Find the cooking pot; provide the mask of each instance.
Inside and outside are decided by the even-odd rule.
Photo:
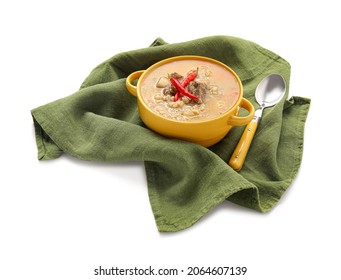
[[[166,137],[179,139],[199,144],[205,147],[213,145],[223,139],[233,126],[242,126],[248,124],[252,119],[254,115],[254,107],[248,100],[243,97],[243,87],[240,79],[234,71],[229,67],[221,62],[207,57],[188,55],[176,56],[162,60],[154,64],[147,69],[134,72],[129,75],[126,80],[126,87],[131,94],[137,97],[138,108],[140,116],[145,125],[152,130]],[[211,63],[219,65],[234,76],[237,82],[239,89],[239,95],[237,101],[232,105],[228,111],[216,117],[209,119],[200,121],[181,121],[167,118],[153,111],[146,103],[143,98],[141,89],[144,85],[145,77],[161,66],[179,61],[182,60],[198,60],[204,63]],[[239,116],[240,106],[248,111],[248,116]],[[138,79],[136,86],[133,83]]]

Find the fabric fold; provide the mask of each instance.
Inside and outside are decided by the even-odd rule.
[[[265,109],[263,117],[255,136],[242,170],[236,173],[227,163],[245,127],[234,127],[224,139],[210,148],[205,148],[198,145],[174,139],[168,139],[153,132],[144,125],[139,116],[136,97],[130,95],[125,86],[125,78],[134,71],[146,69],[157,61],[173,56],[194,54],[214,58],[228,65],[238,74],[242,81],[244,89],[244,97],[258,107],[253,94],[258,83],[267,75],[273,73],[281,74],[285,78],[287,85],[286,99],[289,92],[290,64],[278,55],[252,42],[239,38],[227,36],[211,36],[181,43],[169,44],[159,37],[149,47],[117,54],[97,66],[84,81],[78,91],[70,95],[32,110],[34,122],[39,160],[57,159],[63,152],[83,160],[112,162],[143,161],[145,165],[149,197],[157,226],[159,231],[178,231],[189,227],[195,223],[213,208],[227,199],[242,206],[263,212],[270,211],[275,206],[296,176],[302,160],[304,127],[310,104],[310,99],[294,96],[288,100],[284,99],[274,107]]]

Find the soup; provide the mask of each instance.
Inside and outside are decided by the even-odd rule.
[[[222,66],[208,61],[193,59],[184,59],[163,64],[144,76],[141,82],[141,95],[144,103],[154,112],[166,118],[178,121],[188,121],[192,122],[210,120],[208,119],[216,118],[225,113],[238,101],[240,94],[240,89],[238,81],[235,75]]]

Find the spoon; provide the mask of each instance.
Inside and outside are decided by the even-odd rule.
[[[235,150],[230,159],[229,164],[234,170],[239,171],[242,167],[250,146],[259,123],[264,109],[265,108],[273,106],[279,102],[283,97],[286,91],[286,85],[284,80],[282,76],[278,74],[271,74],[263,79],[258,85],[255,92],[255,97],[257,102],[261,107],[255,111],[255,115],[251,122],[247,125],[239,142]]]

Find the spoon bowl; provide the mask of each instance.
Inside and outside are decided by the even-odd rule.
[[[259,84],[256,89],[255,96],[257,102],[260,106],[264,105],[264,108],[273,106],[279,102],[283,97],[285,93],[286,89],[285,81],[284,81],[283,77],[277,74],[271,74],[263,79]]]

